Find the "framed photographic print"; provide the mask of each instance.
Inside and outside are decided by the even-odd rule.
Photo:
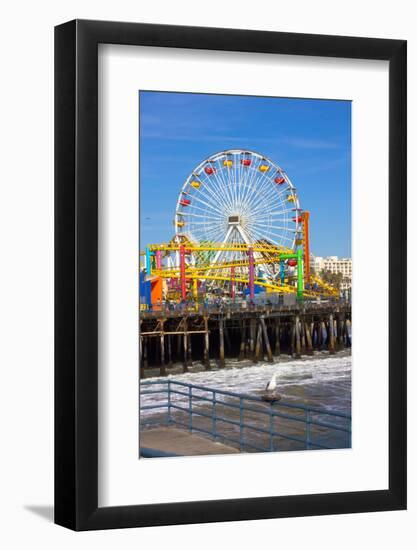
[[[114,528],[405,509],[406,501],[406,41],[93,21],[71,21],[55,28],[55,180],[56,198],[55,523],[77,530]]]

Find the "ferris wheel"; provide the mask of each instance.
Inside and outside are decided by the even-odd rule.
[[[246,244],[266,243],[287,249],[294,249],[301,234],[301,209],[295,188],[285,171],[265,156],[249,150],[234,149],[217,153],[201,162],[190,174],[183,185],[178,197],[174,221],[177,241],[199,243]],[[242,253],[222,250],[204,257],[194,258],[195,263],[208,262],[213,264],[241,259]],[[268,277],[274,276],[274,268],[268,264],[259,266]]]

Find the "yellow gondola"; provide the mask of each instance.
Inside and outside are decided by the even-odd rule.
[[[228,168],[232,167],[233,163],[233,161],[228,159],[225,159],[223,162],[223,166],[228,167]]]
[[[193,180],[190,184],[192,187],[197,189],[200,188],[201,184],[199,181]]]
[[[184,221],[177,221],[176,225],[178,226],[176,227],[182,227],[186,224],[185,223]]]
[[[259,170],[264,173],[268,171],[271,168],[269,167],[271,166],[267,165],[264,164],[259,166]]]
[[[287,201],[290,202],[294,202],[295,200],[294,196],[292,195],[288,195],[287,197]]]

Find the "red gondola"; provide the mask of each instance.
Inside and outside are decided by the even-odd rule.
[[[276,184],[281,185],[284,183],[285,183],[285,179],[282,177],[276,177],[274,181],[275,181]]]
[[[215,168],[210,166],[206,166],[204,169],[205,173],[208,175],[213,175],[211,174],[215,173],[216,169]]]
[[[180,202],[181,205],[186,206],[190,205],[191,203],[192,202],[188,199],[181,199]]]
[[[288,265],[291,267],[295,267],[297,265],[297,261],[294,259],[289,259],[288,261]]]
[[[250,166],[252,161],[250,160],[252,159],[242,159],[241,162],[243,166]]]
[[[294,217],[291,219],[295,222],[301,223],[302,221],[302,217]]]

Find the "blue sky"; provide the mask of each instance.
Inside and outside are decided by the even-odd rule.
[[[157,92],[144,92],[140,91],[140,123],[141,245],[167,241],[173,236],[174,228],[172,223],[178,194],[185,180],[196,165],[216,152],[228,149],[250,149],[267,156],[286,171],[297,189],[301,207],[311,212],[311,251],[316,255],[351,256],[351,103],[347,101],[317,100]]]

